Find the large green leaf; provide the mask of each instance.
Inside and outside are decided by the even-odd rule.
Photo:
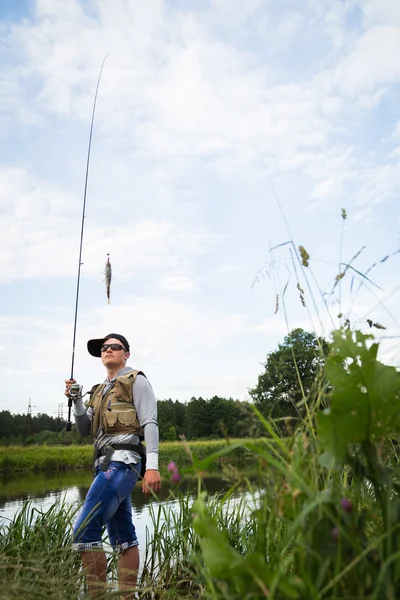
[[[393,367],[387,366],[377,360],[378,344],[369,341],[374,336],[347,329],[334,331],[331,352],[326,361],[326,375],[333,388],[331,407],[318,415],[317,423],[319,435],[324,449],[334,455],[339,462],[343,462],[350,444],[367,442],[376,443],[388,434],[400,431],[400,373]]]

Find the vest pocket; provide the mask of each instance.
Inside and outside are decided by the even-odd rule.
[[[105,434],[114,433],[134,433],[134,426],[136,418],[136,412],[132,409],[130,410],[120,412],[115,410],[106,411],[104,415],[105,427]]]
[[[118,429],[118,425],[117,421],[118,415],[115,411],[108,411],[104,414],[105,424],[105,433],[113,433],[117,431]]]
[[[119,431],[123,432],[125,431],[132,432],[132,431],[135,421],[136,414],[134,410],[127,410],[129,411],[125,411],[118,414],[119,430]]]

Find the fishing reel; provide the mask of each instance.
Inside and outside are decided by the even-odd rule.
[[[66,430],[67,432],[71,431],[72,426],[71,419],[71,413],[72,403],[74,403],[83,397],[82,392],[83,386],[77,383],[73,383],[69,389],[68,410],[68,418],[66,426]]]
[[[78,400],[84,398],[87,394],[91,395],[89,394],[93,393],[89,391],[83,394],[83,392],[82,394],[83,386],[77,383],[73,383],[70,388],[69,392],[69,396],[71,400],[75,403]]]
[[[69,391],[69,395],[73,402],[75,402],[79,399],[83,397],[82,392],[83,386],[77,383],[73,383],[71,386]]]

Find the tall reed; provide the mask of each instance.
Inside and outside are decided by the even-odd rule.
[[[12,521],[3,523],[0,532],[0,600],[19,600],[24,597],[36,600],[78,598],[83,582],[79,556],[71,550],[72,534],[71,524],[74,516],[74,510],[63,502],[43,511],[33,506],[27,501]]]

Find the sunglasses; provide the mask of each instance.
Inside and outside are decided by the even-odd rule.
[[[126,351],[124,347],[120,344],[114,343],[110,343],[112,344],[104,344],[101,348],[101,352],[106,352],[109,348],[114,351],[118,351],[122,350]]]

